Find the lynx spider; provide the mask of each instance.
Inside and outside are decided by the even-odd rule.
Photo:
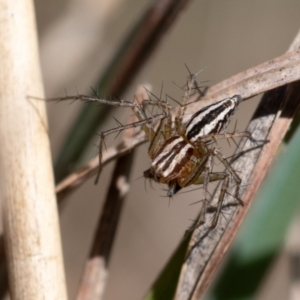
[[[97,183],[102,169],[102,152],[105,137],[113,133],[118,132],[134,127],[141,127],[150,143],[148,153],[152,161],[150,168],[144,172],[144,177],[168,185],[168,196],[171,197],[181,189],[193,185],[203,185],[202,207],[199,218],[195,226],[187,231],[195,229],[206,223],[206,214],[209,202],[208,183],[214,181],[222,181],[217,207],[208,230],[204,233],[203,238],[216,226],[220,215],[223,201],[229,187],[230,178],[235,184],[234,198],[241,202],[239,198],[240,178],[219,150],[211,145],[220,139],[230,139],[238,137],[246,137],[255,142],[249,131],[229,133],[225,132],[231,117],[235,112],[242,99],[238,94],[203,108],[193,114],[185,125],[183,119],[188,100],[194,88],[200,93],[196,80],[196,74],[189,74],[183,99],[178,109],[174,123],[170,114],[171,108],[167,101],[157,98],[144,100],[140,103],[123,100],[110,100],[78,94],[79,95],[47,99],[49,101],[78,100],[85,102],[94,102],[113,106],[130,107],[139,121],[104,131],[100,134],[99,151],[99,168],[95,183]],[[146,106],[156,106],[161,109],[162,113],[149,116],[145,113]],[[214,156],[226,169],[222,172],[213,172],[213,160]],[[156,127],[154,122],[159,123]]]

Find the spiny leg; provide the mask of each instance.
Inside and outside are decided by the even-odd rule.
[[[208,90],[208,86],[199,86],[197,80],[196,82],[196,78],[200,72],[201,72],[206,68],[204,68],[200,70],[195,74],[191,73],[191,72],[186,64],[185,65],[185,66],[189,74],[188,78],[193,78],[194,82],[195,82],[194,85],[194,89],[197,90],[197,91],[201,98],[202,97],[205,95],[207,90]],[[204,88],[204,91],[203,91],[199,88]],[[205,82],[200,82],[203,83]]]
[[[79,94],[75,96],[68,96],[57,98],[51,98],[46,101],[52,101],[79,100],[85,102],[94,102],[113,106],[118,107],[130,107],[136,116],[140,120],[134,123],[123,126],[113,129],[102,132],[101,135],[99,145],[99,167],[95,182],[96,183],[98,182],[102,167],[102,149],[105,137],[110,134],[114,132],[119,132],[128,128],[142,126],[143,129],[147,137],[151,144],[150,145],[149,152],[150,156],[154,154],[159,144],[159,140],[161,139],[161,135],[166,132],[165,128],[166,124],[171,124],[170,110],[170,106],[167,102],[160,99],[156,97],[156,100],[150,99],[145,99],[139,103],[136,98],[133,102],[122,100],[113,100],[101,99],[97,97],[93,97]],[[155,115],[151,117],[147,116],[144,110],[147,105],[158,106],[163,110],[163,114]],[[153,121],[157,120],[161,120],[157,130],[154,129],[153,122]],[[169,136],[165,136],[166,139]]]
[[[200,158],[196,160],[196,165],[188,175],[182,178],[179,178],[179,183],[181,187],[186,187],[195,183],[200,177],[204,170],[206,166],[207,161],[210,155],[210,151],[208,148],[205,143],[200,142],[196,143],[191,143],[187,141],[193,148],[197,149]]]
[[[156,121],[163,119],[166,116],[163,114],[157,114],[159,115],[154,115],[144,120],[138,121],[130,124],[124,125],[111,129],[102,132],[100,136],[99,149],[99,165],[97,175],[95,180],[95,184],[97,184],[102,170],[102,157],[104,141],[105,137],[111,134],[116,132],[120,132],[127,129],[142,126],[145,124],[151,124]]]
[[[209,234],[217,225],[221,211],[224,201],[226,193],[229,187],[229,175],[225,173],[221,188],[219,198],[217,203],[217,207],[215,212],[211,223],[208,229],[204,234],[202,237],[203,238],[204,238],[209,235]]]
[[[152,93],[150,91],[146,90],[148,94],[149,99],[145,99],[139,103],[142,108],[142,110],[144,113],[144,118],[147,118],[145,111],[147,106],[156,106],[160,108],[163,112],[165,116],[165,118],[161,118],[161,119],[158,126],[154,132],[153,131],[153,135],[148,137],[150,144],[148,152],[148,153],[151,159],[159,148],[163,141],[164,141],[169,138],[171,134],[171,130],[170,130],[172,122],[171,116],[170,113],[171,108],[168,102],[161,99],[157,97]],[[155,99],[151,99],[151,96],[155,97]],[[167,125],[169,128],[166,130]]]
[[[208,192],[209,174],[212,169],[212,156],[210,155],[206,163],[205,167],[203,171],[204,180],[203,185],[203,201],[202,208],[201,208],[199,220],[197,226],[202,226],[200,225],[205,224],[206,218],[206,214],[208,203]]]
[[[160,130],[163,135],[165,140],[172,136],[172,118],[170,113],[171,109],[170,105],[167,101],[161,100],[161,98],[162,90],[159,98],[149,91],[147,91],[149,99],[146,99],[142,101],[143,111],[148,105],[156,106],[160,107],[165,114],[166,115],[166,119],[163,124],[160,125]],[[156,99],[155,100],[151,99],[151,95],[152,96]]]
[[[229,187],[229,174],[224,173],[223,177],[224,176],[220,192],[219,199],[218,197],[217,207],[213,217],[212,221],[205,231],[201,236],[192,246],[187,256],[188,257],[191,251],[200,244],[203,240],[205,238],[209,235],[212,230],[216,228],[220,216],[226,193]],[[196,224],[196,226],[194,226],[193,230],[200,227],[199,226],[202,224]]]
[[[78,100],[84,102],[91,102],[103,104],[118,107],[127,107],[131,108],[134,113],[140,121],[148,119],[145,113],[139,103],[135,102],[132,102],[120,99],[115,100],[101,99],[97,97],[94,97],[81,94],[77,94],[79,95],[68,96],[55,98],[49,98],[45,100],[48,101],[61,101],[72,100],[76,101]],[[142,126],[143,129],[146,135],[149,140],[155,135],[155,131],[153,125],[150,123],[145,122]],[[33,98],[37,99],[41,99],[39,98],[33,97]]]
[[[200,239],[194,244],[189,252],[190,253],[198,244],[202,242],[204,238],[208,236],[213,229],[217,226],[223,203],[224,203],[224,199],[229,187],[229,183],[230,175],[232,176],[236,184],[235,197],[240,203],[241,201],[238,196],[239,194],[239,188],[241,183],[241,179],[227,161],[218,150],[214,148],[215,149],[209,150],[210,157],[209,155],[208,161],[211,161],[213,156],[216,156],[219,161],[223,164],[226,169],[223,173],[210,174],[208,178],[206,172],[204,172],[199,176],[198,180],[193,183],[196,184],[203,184],[204,189],[208,182],[219,180],[223,180],[222,184],[219,197],[218,199],[216,211],[214,213],[213,218],[211,222],[205,230]],[[208,203],[205,196],[204,198],[204,202],[202,207],[199,218],[196,224],[192,228],[188,229],[186,233],[187,233],[198,228],[205,223],[205,216],[207,212],[207,207],[206,203]]]
[[[205,218],[208,209],[208,205],[206,205],[210,202],[207,198],[208,193],[207,188],[207,186],[209,182],[218,181],[224,181],[228,176],[228,174],[224,172],[218,172],[220,173],[216,173],[202,174],[194,184],[203,184],[204,194],[203,205],[201,209],[199,217],[197,223],[187,230],[187,233],[194,230],[195,229],[206,223]],[[220,194],[220,198],[221,196],[223,194]]]
[[[118,100],[101,99],[97,97],[96,97],[80,94],[76,95],[62,97],[52,98],[43,99],[34,97],[33,98],[42,100],[46,100],[47,102],[54,101],[60,102],[61,101],[71,100],[76,101],[78,100],[84,102],[94,102],[98,103],[103,104],[114,106],[128,107],[132,107],[133,103],[129,101],[116,99]]]
[[[209,182],[220,181],[224,179],[227,175],[225,172],[212,172],[210,173],[209,174]],[[202,173],[199,177],[193,184],[198,185],[203,184],[205,179],[203,174]]]
[[[195,184],[195,183],[201,175],[206,167],[206,164],[209,157],[209,153],[205,153],[200,160],[197,165],[188,175],[188,176],[182,179],[181,178],[179,179],[180,185],[180,186],[185,187]],[[204,181],[204,179],[202,183],[203,185]]]
[[[178,110],[177,114],[175,118],[175,122],[176,130],[177,134],[181,135],[181,136],[185,134],[185,126],[184,126],[182,121],[185,111],[187,103],[191,95],[194,86],[197,86],[196,79],[197,73],[196,75],[189,72],[191,74],[189,74],[184,95],[183,100],[178,109]]]
[[[148,155],[152,160],[155,155],[155,154],[162,144],[166,139],[165,134],[165,128],[168,123],[168,117],[166,117],[161,119],[157,128],[155,134],[150,141],[150,145],[148,151]]]
[[[213,163],[212,162],[213,156],[208,149],[206,149],[204,145],[200,145],[207,151],[203,156],[201,160],[199,161],[197,166],[185,179],[180,181],[180,186],[188,186],[194,184],[203,184],[203,191],[202,206],[199,218],[195,226],[194,226],[187,231],[188,232],[206,223],[206,213],[209,200],[208,199],[208,183],[212,180],[218,180],[209,176],[212,172]]]
[[[239,197],[239,191],[241,183],[241,179],[237,174],[236,172],[228,162],[224,156],[222,155],[220,151],[215,148],[211,150],[213,153],[224,166],[228,171],[231,175],[235,182],[236,186],[234,196],[243,206],[243,203]]]
[[[148,152],[150,158],[153,158],[156,152],[159,148],[161,146],[162,142],[169,138],[171,134],[170,128],[172,122],[170,112],[171,108],[167,102],[157,98],[156,100],[151,99],[147,100],[144,100],[142,104],[144,110],[146,106],[147,106],[151,105],[160,107],[163,111],[165,117],[161,119],[157,128],[155,131],[154,135],[150,138],[149,137],[150,144]],[[166,127],[170,127],[168,128],[166,130]]]
[[[248,131],[244,131],[245,132],[222,133],[205,135],[198,138],[200,141],[205,143],[214,142],[217,140],[222,139],[230,139],[244,137],[248,138],[250,141],[255,142],[265,142],[263,141],[254,139],[252,136],[252,133]]]

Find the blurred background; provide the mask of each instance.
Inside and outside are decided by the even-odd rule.
[[[187,73],[185,63],[193,73],[205,68],[198,77],[198,81],[208,81],[208,85],[213,85],[237,73],[285,53],[300,28],[300,2],[279,0],[251,1],[227,0],[200,0],[191,2],[163,38],[156,50],[135,78],[121,98],[132,101],[137,86],[141,84],[151,84],[153,93],[159,95],[162,83],[164,81],[163,91],[180,101],[183,93],[173,82],[181,86],[185,84]],[[62,1],[35,1],[40,45],[40,53],[46,96],[55,97],[80,93],[87,94],[91,92],[91,87],[97,88],[96,83],[122,42],[133,26],[153,1],[146,0],[110,0],[94,1],[66,0]],[[126,201],[119,225],[110,263],[109,279],[104,298],[108,300],[117,299],[140,299],[144,296],[181,239],[185,230],[189,227],[199,211],[200,207],[191,204],[200,198],[201,190],[181,193],[169,201],[163,186],[145,184],[142,177],[143,171],[149,168],[150,160],[147,155],[147,144],[140,146],[136,154],[131,179],[131,189]],[[101,211],[113,164],[111,163],[105,168],[97,186],[90,180],[68,198],[61,213],[62,238],[69,296],[74,299],[84,263],[89,251],[98,217]],[[62,147],[65,137],[73,121],[84,104],[80,103],[48,104],[49,131],[54,161]],[[284,249],[261,286],[257,299],[287,299],[288,291],[288,269],[286,255]],[[97,154],[98,133],[105,129],[116,127],[113,115],[124,124],[131,112],[125,109],[119,108],[112,112],[107,122],[97,130],[81,163],[83,164]],[[244,130],[258,102],[258,98],[242,103],[235,117],[239,130]],[[229,156],[234,149],[225,144],[220,144],[222,152]],[[113,137],[107,141],[108,146],[116,143]]]

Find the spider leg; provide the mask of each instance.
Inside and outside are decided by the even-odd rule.
[[[151,99],[145,99],[140,102],[136,99],[132,102],[123,100],[113,100],[101,99],[97,97],[86,96],[86,95],[79,94],[74,96],[68,96],[57,98],[51,98],[46,101],[54,101],[77,100],[85,102],[93,102],[107,105],[125,107],[130,107],[138,119],[140,121],[134,123],[108,130],[102,132],[100,136],[99,149],[99,167],[95,182],[96,183],[98,182],[102,168],[102,148],[104,144],[104,140],[106,136],[115,132],[119,132],[126,129],[141,126],[147,137],[150,142],[149,154],[151,158],[157,150],[160,144],[161,139],[162,135],[165,140],[168,136],[165,129],[165,128],[168,123],[171,128],[172,119],[171,121],[170,110],[171,110],[170,106],[167,102],[157,98],[155,100]],[[144,110],[147,105],[157,106],[161,108],[163,112],[162,114],[154,115],[150,117],[147,116]],[[154,129],[153,122],[159,120],[160,122],[157,130]]]
[[[207,155],[206,162],[203,163],[204,167],[199,165],[198,170],[199,170],[197,179],[193,178],[193,179],[190,178],[189,184],[203,184],[203,202],[199,217],[195,225],[188,229],[185,233],[188,233],[198,228],[206,223],[206,217],[209,200],[208,199],[208,183],[212,181],[222,181],[222,184],[216,210],[214,213],[213,218],[210,224],[206,227],[204,232],[199,240],[193,245],[192,249],[198,245],[204,238],[208,236],[211,231],[215,228],[218,222],[224,200],[224,199],[229,187],[230,176],[233,178],[236,184],[235,193],[234,197],[240,201],[238,197],[241,180],[235,171],[230,165],[227,161],[217,149],[207,149],[200,141],[197,148],[200,146],[207,151]],[[226,169],[224,172],[216,173],[212,173],[212,160],[214,156],[223,164]]]
[[[99,148],[99,165],[97,175],[95,180],[95,184],[97,184],[102,170],[102,157],[104,141],[107,136],[111,134],[116,132],[120,132],[127,129],[132,128],[138,127],[142,126],[146,124],[151,124],[154,122],[165,118],[165,114],[157,114],[159,115],[154,115],[143,120],[124,125],[111,129],[103,131],[100,135]]]
[[[194,87],[196,84],[196,75],[190,73],[187,81],[185,92],[182,103],[179,107],[175,119],[175,125],[177,134],[182,136],[184,135],[186,130],[182,120],[186,108],[187,102],[190,97]]]
[[[226,176],[227,175],[223,172],[211,172],[213,173],[209,173],[209,182],[218,181],[219,181],[223,180]],[[204,176],[201,174],[199,177],[193,184],[198,185],[203,184],[204,182]]]
[[[157,150],[161,146],[162,142],[166,140],[170,136],[171,132],[171,124],[172,122],[170,112],[171,108],[167,102],[157,98],[156,100],[151,99],[143,100],[142,105],[144,110],[147,105],[157,106],[160,107],[163,111],[165,117],[160,120],[158,127],[154,133],[154,135],[149,138],[150,144],[150,146],[148,152],[150,158],[153,158]],[[166,129],[167,125],[170,128]]]
[[[243,131],[245,132],[224,133],[216,134],[211,134],[200,137],[199,136],[199,140],[205,143],[215,141],[219,139],[231,139],[241,137],[247,137],[250,141],[255,142],[261,142],[257,140],[256,140],[252,137],[252,133],[248,131]]]
[[[225,172],[215,173],[211,173],[212,167],[212,161],[213,155],[210,155],[210,156],[207,161],[206,167],[203,172],[199,177],[193,184],[203,184],[203,203],[198,220],[195,225],[188,229],[187,232],[189,232],[197,228],[206,223],[206,215],[209,201],[208,196],[208,183],[214,181],[219,181],[223,180],[223,182],[218,203],[218,206],[222,205],[224,197],[228,187],[228,183],[224,183],[225,179],[227,182],[229,179],[229,175]],[[219,216],[219,210],[222,208],[220,207],[221,208],[217,208],[215,215]],[[218,218],[214,218],[212,224],[215,224],[214,227],[216,226],[215,221],[216,223]]]
[[[205,231],[199,240],[196,241],[188,252],[187,258],[189,255],[189,253],[203,241],[203,239],[207,237],[213,229],[217,226],[225,196],[227,191],[229,187],[229,174],[225,173],[223,173],[223,180],[220,193],[217,204],[217,207],[215,212],[213,216],[212,222],[210,224],[205,230]],[[197,222],[197,224],[190,229],[188,229],[186,233],[189,233],[190,231],[200,227],[201,223]]]
[[[203,202],[201,210],[199,219],[197,223],[199,223],[196,225],[200,226],[203,224],[205,224],[206,218],[206,214],[208,202],[208,192],[209,174],[212,169],[212,156],[210,155],[207,160],[205,167],[202,174],[203,174],[204,179],[203,186]]]
[[[220,151],[215,148],[211,150],[213,151],[213,153],[224,166],[226,169],[230,174],[235,182],[236,186],[234,196],[243,206],[243,202],[240,200],[239,195],[239,191],[241,183],[242,182],[240,177],[238,176],[236,172],[228,162],[224,156],[222,155]]]
[[[214,216],[209,228],[205,233],[203,237],[203,238],[207,236],[216,226],[218,222],[222,207],[226,193],[229,187],[229,175],[225,173],[224,176],[219,197],[217,204],[216,213],[215,211]]]
[[[148,151],[149,157],[152,159],[164,140],[166,139],[164,134],[166,125],[168,122],[168,117],[165,117],[160,120],[159,125],[154,135],[150,140],[150,145]]]
[[[133,102],[120,99],[115,100],[101,99],[99,97],[91,96],[80,94],[76,95],[54,98],[49,98],[45,100],[48,101],[61,101],[72,100],[76,101],[78,100],[84,102],[91,102],[108,105],[118,107],[130,107],[138,119],[139,120],[141,121],[149,119],[146,115],[143,109],[137,101],[133,101]],[[142,127],[149,141],[150,140],[151,142],[151,140],[155,134],[155,131],[152,123],[146,122],[142,123]],[[161,106],[167,106],[167,104],[161,104]],[[34,97],[36,99],[40,99],[35,97]],[[142,100],[144,101],[142,102],[146,101],[148,100]]]
[[[195,184],[199,178],[206,168],[206,165],[209,157],[209,153],[207,151],[207,153],[203,155],[201,159],[198,163],[197,167],[194,168],[186,178],[180,179],[180,186],[185,187],[189,186],[190,185]],[[200,183],[204,184],[205,179],[204,177],[200,177],[204,180]]]

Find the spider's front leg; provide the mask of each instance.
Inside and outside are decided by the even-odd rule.
[[[186,108],[188,101],[190,98],[192,94],[194,88],[197,90],[201,98],[203,94],[198,86],[196,79],[196,76],[203,70],[201,70],[196,74],[192,74],[188,68],[189,74],[186,85],[184,96],[182,102],[178,108],[177,115],[176,113],[175,120],[175,127],[177,134],[181,136],[185,135],[186,129],[186,128],[183,123],[183,118]]]
[[[227,172],[213,172],[213,160],[214,152],[208,148],[206,158],[202,163],[200,162],[197,168],[199,170],[195,178],[189,178],[194,175],[190,175],[186,180],[186,184],[188,182],[191,184],[199,185],[202,184],[203,188],[202,206],[198,220],[195,225],[188,229],[187,232],[189,232],[197,228],[206,223],[206,215],[208,210],[208,206],[210,202],[208,190],[208,186],[209,182],[218,181],[223,181],[223,183],[219,199],[217,206],[221,208],[228,186],[228,178],[229,176]],[[215,214],[214,219],[210,227],[215,228],[219,215],[219,210],[218,208]]]
[[[211,156],[209,152],[208,154],[208,158],[205,164],[202,174],[204,178],[203,185],[203,195],[202,202],[203,200],[202,207],[200,213],[200,215],[197,226],[201,226],[201,225],[205,224],[206,220],[206,215],[208,204],[209,199],[208,198],[209,193],[208,192],[209,175],[212,171],[213,164],[212,159],[212,154]]]
[[[210,150],[211,156],[211,160],[212,162],[212,157],[216,157],[225,167],[224,173],[216,174],[216,180],[223,180],[222,184],[216,210],[214,214],[213,219],[211,223],[206,231],[201,238],[202,241],[216,226],[218,222],[225,196],[228,191],[229,187],[229,182],[230,176],[234,180],[235,184],[235,188],[234,199],[238,200],[239,204],[243,205],[242,201],[239,197],[239,193],[241,182],[240,178],[232,167],[227,161],[225,157],[222,155],[220,151],[215,148]],[[203,174],[204,178],[200,177],[198,183],[204,182],[210,179],[207,174]],[[207,210],[207,207],[204,207],[206,211],[201,210],[199,222],[201,222],[201,214],[206,214]],[[203,225],[200,223],[196,225],[198,226]],[[209,168],[212,169],[212,166]],[[204,185],[205,188],[205,182]]]
[[[200,162],[197,168],[199,170],[197,178],[189,178],[194,175],[190,175],[186,180],[186,183],[193,184],[203,184],[203,191],[202,206],[198,220],[194,226],[187,230],[187,233],[196,229],[205,224],[206,224],[206,215],[208,211],[208,207],[210,200],[208,197],[208,183],[214,181],[222,181],[222,184],[218,201],[216,204],[216,208],[212,220],[201,237],[197,244],[201,242],[216,226],[218,222],[225,196],[228,191],[229,187],[229,181],[231,176],[235,182],[235,190],[234,197],[241,202],[238,196],[241,182],[241,179],[227,161],[216,148],[210,149],[203,143],[199,142],[197,146],[198,151],[206,151],[206,155],[207,159],[201,164]],[[213,157],[215,157],[225,166],[225,171],[219,173],[213,172]]]
[[[151,99],[143,100],[141,104],[142,104],[143,110],[144,111],[147,106],[156,106],[162,109],[163,111],[164,117],[161,118],[158,126],[155,131],[154,129],[152,135],[148,137],[150,144],[148,151],[149,157],[152,159],[164,141],[168,139],[171,136],[172,132],[172,120],[170,112],[171,108],[169,104],[165,101],[162,100],[158,98],[154,99],[156,100]]]
[[[221,174],[216,174],[216,180],[222,180],[222,184],[215,212],[214,213],[213,218],[210,224],[206,227],[204,232],[201,236],[201,238],[196,241],[195,242],[188,251],[188,253],[186,257],[189,257],[189,253],[201,243],[210,233],[213,229],[215,229],[218,223],[225,197],[226,194],[229,187],[229,174],[225,172]],[[194,227],[186,231],[188,232],[185,233],[188,233],[198,228],[203,224],[199,223],[200,219]],[[203,179],[200,179],[200,183],[201,181]]]
[[[149,140],[155,135],[155,131],[152,122],[141,122],[148,119],[151,120],[145,113],[142,106],[136,100],[132,102],[120,99],[113,100],[103,99],[96,96],[89,96],[81,94],[76,95],[68,96],[63,97],[51,98],[46,99],[48,102],[53,101],[59,102],[60,101],[65,101],[70,100],[77,101],[77,100],[88,103],[91,102],[118,107],[126,107],[131,108],[135,115],[141,123],[143,129],[146,135]],[[166,107],[168,104],[163,103],[163,101],[160,101],[160,105],[156,104],[157,106]],[[166,114],[167,109],[164,109],[164,114]],[[32,98],[37,99],[41,99],[33,96]],[[149,100],[143,100],[142,102],[147,101]],[[129,126],[125,128],[130,128]],[[112,131],[115,132],[117,131]]]
[[[139,102],[135,98],[135,101],[131,103],[131,107],[139,121],[123,126],[105,131],[101,133],[99,145],[99,167],[98,172],[95,183],[98,182],[102,167],[102,149],[104,144],[104,140],[106,136],[112,133],[135,127],[141,126],[145,133],[150,143],[149,149],[148,151],[150,158],[153,158],[155,154],[160,148],[162,144],[170,137],[172,130],[171,132],[172,121],[170,113],[171,108],[169,104],[165,101],[164,101],[159,98],[154,99],[144,99]],[[159,107],[162,111],[162,113],[148,117],[145,111],[147,106],[155,106]],[[155,130],[154,123],[159,122],[159,123]]]
[[[84,102],[94,102],[107,105],[118,107],[129,107],[133,112],[139,121],[130,124],[124,125],[108,130],[102,132],[100,136],[99,147],[99,166],[95,182],[96,184],[98,181],[101,173],[102,167],[102,157],[104,141],[107,136],[113,133],[122,131],[130,128],[141,127],[150,142],[150,148],[149,152],[154,153],[157,149],[157,144],[158,146],[161,139],[162,132],[164,136],[164,139],[168,137],[166,133],[165,137],[165,126],[171,126],[170,108],[169,104],[165,101],[161,100],[157,98],[155,100],[151,99],[144,99],[139,102],[137,98],[132,102],[124,100],[113,100],[101,99],[97,97],[93,97],[85,95],[80,94],[78,95],[61,97],[57,98],[50,98],[46,101],[55,101],[78,100]],[[152,115],[149,118],[145,112],[145,107],[149,105],[157,106],[163,110],[161,114]],[[158,122],[156,121],[160,121],[160,125],[156,131],[153,123]]]
[[[228,171],[235,182],[235,190],[234,197],[241,205],[245,205],[239,197],[239,193],[240,187],[242,181],[240,177],[238,176],[236,172],[233,168],[228,162],[224,156],[222,155],[220,151],[215,148],[213,150],[214,156],[216,156],[219,161],[223,164],[227,171]]]
[[[206,143],[214,142],[220,139],[229,139],[240,138],[244,137],[248,138],[251,142],[255,143],[262,142],[260,143],[264,143],[267,141],[258,140],[254,139],[251,132],[247,131],[244,131],[240,132],[235,132],[231,133],[223,132],[225,133],[220,133],[214,134],[216,133],[206,135],[198,138],[203,142]]]
[[[99,154],[98,152],[99,158],[99,165],[97,175],[95,180],[95,184],[97,184],[102,170],[102,157],[104,141],[107,136],[113,133],[118,133],[122,131],[127,129],[134,128],[146,125],[152,124],[157,121],[161,120],[165,118],[165,114],[157,114],[140,121],[134,122],[130,124],[124,125],[111,129],[103,131],[100,135],[99,148]]]

